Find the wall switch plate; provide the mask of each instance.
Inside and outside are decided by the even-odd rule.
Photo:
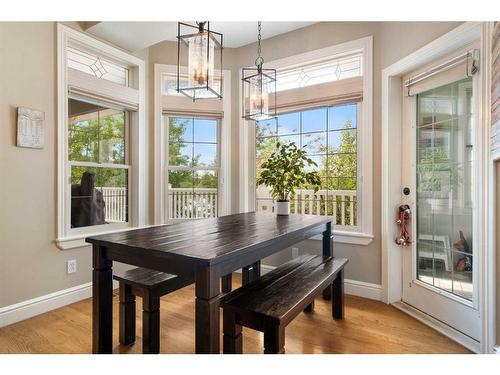
[[[292,250],[292,258],[297,258],[299,255],[299,248],[293,247]]]
[[[76,260],[68,260],[67,263],[67,274],[75,273],[76,271],[77,263],[76,265]]]

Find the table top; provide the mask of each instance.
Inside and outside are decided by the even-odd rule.
[[[301,215],[278,216],[274,214],[249,212],[210,219],[195,220],[131,230],[109,234],[88,237],[85,242],[107,247],[149,250],[160,256],[165,255],[169,257],[182,258],[214,264],[229,258],[233,255],[251,250],[260,246],[271,245],[292,235],[298,236],[307,234],[308,231],[321,225],[330,222],[331,218],[323,216]]]

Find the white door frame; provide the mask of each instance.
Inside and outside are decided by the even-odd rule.
[[[495,248],[494,237],[489,229],[495,228],[494,217],[495,212],[494,195],[493,165],[490,150],[489,134],[490,126],[490,90],[491,82],[490,73],[491,27],[490,23],[474,22],[467,22],[383,70],[382,75],[382,284],[383,298],[386,303],[397,303],[401,301],[402,293],[402,249],[395,244],[394,240],[397,236],[397,228],[395,224],[395,209],[399,206],[401,199],[401,160],[391,157],[389,146],[401,144],[402,98],[403,93],[401,77],[407,73],[444,56],[479,39],[481,44],[480,69],[481,88],[478,99],[482,110],[479,116],[480,122],[484,127],[483,150],[482,155],[485,166],[484,182],[480,185],[483,195],[482,235],[485,240],[479,254],[479,283],[480,287],[479,302],[479,311],[481,318],[481,342],[473,350],[484,353],[492,353],[496,338],[495,327]]]

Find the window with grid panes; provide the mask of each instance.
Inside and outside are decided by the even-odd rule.
[[[291,199],[291,213],[332,216],[334,225],[352,228],[358,226],[357,203],[358,176],[357,135],[357,103],[352,103],[318,108],[282,114],[273,119],[262,121],[256,123],[256,176],[259,175],[261,165],[275,149],[277,142],[284,143],[293,142],[298,146],[304,148],[317,165],[309,169],[317,171],[321,178],[321,186],[319,191],[315,194],[311,186],[302,186]],[[256,193],[256,211],[273,211],[274,202],[266,186],[258,186]]]
[[[219,120],[210,118],[189,118],[167,116],[163,117],[167,123],[169,140],[168,149],[168,186],[167,190],[168,196],[168,219],[183,219],[208,218],[218,216],[218,188],[219,162],[218,158],[219,152]]]
[[[127,111],[109,108],[74,99],[68,99],[68,158],[70,170],[71,196],[71,228],[75,228],[117,223],[127,223],[129,214],[129,174],[127,130],[128,118]]]

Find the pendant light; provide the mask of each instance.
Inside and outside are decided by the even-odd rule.
[[[242,97],[243,119],[258,121],[268,119],[276,116],[276,69],[263,69],[264,60],[261,55],[261,23],[259,20],[258,25],[258,46],[257,50],[258,56],[255,62],[255,68],[242,68]]]
[[[194,101],[198,99],[211,98],[222,99],[222,64],[223,34],[210,30],[210,22],[202,21],[204,22],[196,22],[196,26],[179,22],[178,25],[178,53],[177,76],[177,91],[192,99]]]

